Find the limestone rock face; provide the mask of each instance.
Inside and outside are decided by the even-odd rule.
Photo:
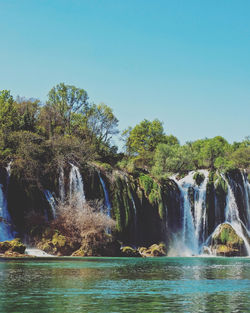
[[[234,229],[230,224],[224,223],[220,225],[219,225],[217,230],[212,237],[211,244],[210,248],[213,254],[220,256],[245,256],[246,254],[244,243],[243,239],[237,235],[236,231]]]

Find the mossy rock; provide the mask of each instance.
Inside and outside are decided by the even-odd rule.
[[[72,253],[72,256],[83,257],[87,256],[88,255],[86,251],[81,248]]]
[[[0,253],[13,252],[15,252],[19,254],[24,254],[26,247],[21,241],[19,238],[17,238],[10,241],[8,241],[0,242]]]
[[[219,226],[219,229],[213,237],[213,241],[217,244],[228,245],[232,246],[237,245],[243,245],[244,243],[243,239],[239,237],[231,225],[229,224],[224,223]]]
[[[203,173],[197,172],[196,172],[193,177],[194,180],[198,186],[200,186],[204,180],[205,179],[205,175]]]
[[[245,247],[243,239],[239,236],[238,236],[236,232],[230,224],[224,223],[220,225],[219,225],[217,230],[213,236],[212,235],[211,250],[214,254],[221,256],[243,256],[246,254],[245,249]]]
[[[166,245],[163,243],[159,243],[161,244],[154,244],[149,247],[149,249],[151,252],[152,256],[166,256]]]
[[[139,252],[135,249],[133,249],[133,248],[129,246],[126,246],[122,248],[121,251],[121,255],[125,257],[139,257],[141,256]]]
[[[0,242],[0,253],[4,253],[10,249],[11,247],[11,245],[9,241],[3,241],[5,242]]]
[[[139,246],[138,251],[141,255],[148,250],[146,247],[140,247]]]
[[[167,249],[165,244],[163,243],[159,243],[161,244],[154,244],[149,247],[150,248],[140,247],[138,250],[141,256],[144,257],[155,257],[166,256],[166,253]]]
[[[63,247],[65,246],[67,241],[65,236],[58,234],[60,233],[55,233],[53,236],[52,241],[51,241],[54,246],[59,247]]]
[[[228,190],[228,187],[226,182],[220,175],[217,180],[216,178],[215,185],[215,190],[217,195],[220,196],[221,193],[226,194],[227,194]]]
[[[113,236],[108,234],[104,232],[105,233],[101,233],[97,234],[97,233],[90,234],[83,239],[81,245],[78,250],[77,254],[80,256],[100,256],[113,257],[120,256],[120,244]],[[80,255],[80,254],[84,254],[85,255]]]
[[[80,248],[80,245],[70,241],[69,239],[62,235],[57,231],[53,232],[55,233],[46,233],[40,242],[36,243],[36,246],[40,249],[44,251],[49,254],[58,255],[70,256],[74,251]]]

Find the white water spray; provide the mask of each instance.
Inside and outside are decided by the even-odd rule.
[[[179,235],[177,237],[179,241],[175,244],[181,247],[181,251],[185,251],[185,255],[195,255],[199,254],[202,250],[203,245],[206,238],[207,223],[206,210],[206,190],[208,179],[209,174],[207,170],[200,170],[199,173],[204,175],[204,179],[202,183],[198,186],[195,182],[193,177],[195,173],[194,171],[191,172],[186,176],[178,181],[175,176],[171,178],[177,183],[181,194],[182,204],[181,202],[182,212],[182,219],[181,240]],[[194,197],[193,210],[193,215],[192,211],[189,193],[192,189]]]
[[[100,172],[98,172],[99,178],[104,192],[105,202],[105,206],[107,210],[107,214],[110,218],[111,214],[111,206],[109,198],[108,191],[106,187],[106,185],[104,181],[101,176]]]
[[[52,194],[49,190],[44,190],[44,194],[47,200],[50,205],[53,217],[54,219],[56,216],[56,202]]]
[[[247,176],[243,171],[242,173],[242,177],[244,190],[244,194],[246,209],[247,225],[248,231],[250,231],[250,185],[248,181]]]
[[[238,236],[243,239],[247,251],[247,255],[250,256],[250,246],[247,238],[245,237],[244,232],[244,225],[239,216],[239,213],[236,201],[231,187],[227,180],[225,178],[223,174],[222,177],[226,182],[228,189],[227,197],[226,199],[225,218],[225,222],[229,223],[234,229]],[[247,231],[246,229],[245,227],[245,231]]]
[[[65,188],[64,175],[64,171],[63,167],[60,167],[59,174],[59,191],[60,201],[63,203],[65,200]]]
[[[78,167],[70,163],[71,167],[70,176],[70,198],[71,200],[74,196],[75,197],[77,201],[77,205],[81,208],[86,201],[84,190],[84,187],[82,177]]]
[[[0,184],[0,241],[10,240],[14,238],[14,233],[12,227],[12,222],[8,209],[7,199],[6,196],[7,191],[5,191],[3,186],[4,185]],[[11,171],[11,162],[10,161],[6,168],[7,176],[7,188],[5,189],[8,189],[8,185],[10,177]]]

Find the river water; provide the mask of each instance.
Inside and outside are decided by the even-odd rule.
[[[136,258],[55,258],[48,259],[43,258],[20,260],[0,259],[0,312],[23,313],[30,312],[34,313],[47,312],[59,313],[78,312],[167,312],[173,313],[178,312],[250,312],[250,258],[191,258],[177,258],[163,257],[150,259]]]

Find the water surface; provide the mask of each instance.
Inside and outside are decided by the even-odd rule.
[[[163,257],[150,259],[136,258],[76,258],[13,260],[0,260],[0,312],[23,313],[30,312],[34,313],[47,312],[59,313],[76,312],[191,312],[250,312],[250,258],[168,258]]]

